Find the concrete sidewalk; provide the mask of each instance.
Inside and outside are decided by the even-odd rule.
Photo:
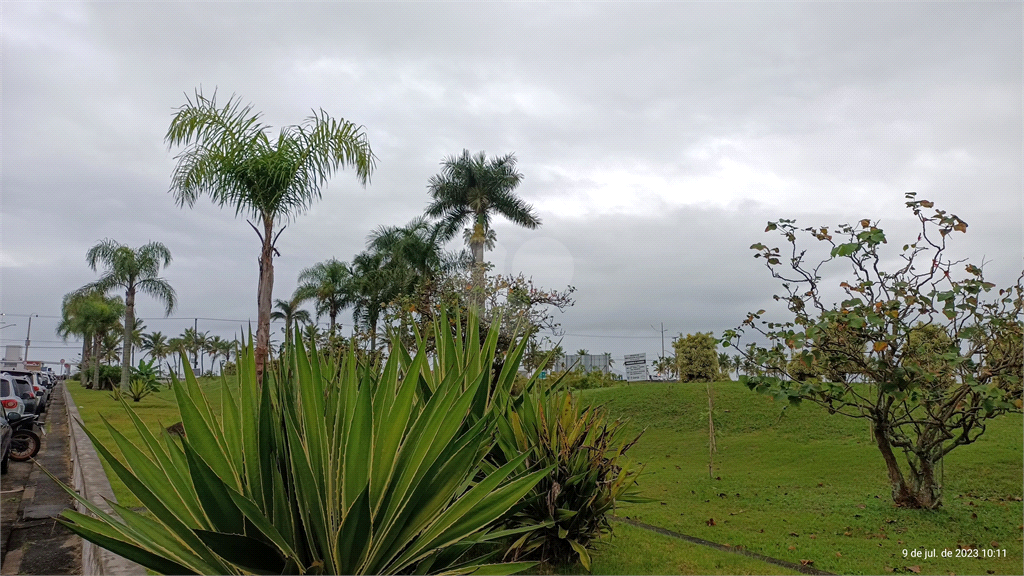
[[[55,520],[65,508],[74,508],[74,499],[39,469],[40,465],[70,486],[72,479],[71,453],[66,405],[61,383],[55,387],[45,416],[45,433],[36,462],[10,462],[10,470],[2,482],[2,564],[0,571],[3,575],[26,574],[82,574],[82,540]]]

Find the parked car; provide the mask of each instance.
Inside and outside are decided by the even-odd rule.
[[[0,473],[7,474],[10,457],[12,429],[7,420],[7,413],[5,409],[0,408]]]
[[[25,409],[24,414],[41,414],[45,407],[36,396],[30,380],[26,377],[8,373],[4,373],[9,376],[14,386],[16,395],[22,399],[25,403]]]
[[[17,393],[12,378],[5,374],[0,376],[0,405],[8,412],[15,412],[21,414],[26,413],[26,407],[25,402]]]
[[[7,370],[7,374],[16,377],[24,378],[28,380],[32,387],[39,404],[43,408],[32,413],[39,414],[45,412],[49,397],[49,390],[42,386],[39,372],[34,371],[14,370]]]

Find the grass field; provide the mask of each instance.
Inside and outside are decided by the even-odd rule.
[[[865,422],[827,414],[813,406],[782,410],[778,405],[734,382],[715,384],[715,420],[718,450],[712,479],[708,475],[707,401],[704,385],[652,383],[586,391],[583,399],[607,406],[612,415],[629,418],[634,429],[647,431],[629,454],[646,466],[641,485],[645,495],[656,500],[650,504],[622,506],[616,514],[675,531],[795,563],[811,561],[816,569],[845,574],[921,573],[926,574],[1021,574],[1024,560],[1022,533],[1024,423],[1019,415],[994,420],[978,443],[952,451],[943,464],[945,506],[939,511],[904,510],[893,507],[881,459],[869,436]],[[784,568],[755,559],[686,542],[616,522],[614,536],[599,543],[592,572],[606,574],[791,574]],[[98,420],[101,413],[119,430],[130,432],[131,423],[106,392],[91,392],[69,381],[69,387],[87,426],[106,442],[111,438]],[[155,431],[179,421],[172,393],[164,390],[133,406]],[[999,551],[1001,558],[904,558],[903,551],[956,549],[959,545]],[[130,506],[140,505],[107,470],[118,499]],[[215,405],[219,395],[219,379],[200,382]],[[563,567],[565,573],[582,572],[582,566]]]

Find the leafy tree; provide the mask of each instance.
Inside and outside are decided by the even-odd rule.
[[[676,369],[680,382],[712,382],[718,380],[720,376],[719,358],[717,352],[717,341],[711,332],[705,333],[688,334],[685,338],[681,334],[673,340],[672,345],[675,352]]]
[[[484,152],[471,156],[467,149],[459,156],[451,156],[442,161],[442,171],[429,180],[428,190],[433,200],[426,210],[428,216],[440,219],[439,235],[444,241],[453,238],[461,227],[468,223],[472,225],[464,234],[471,251],[475,264],[473,284],[479,291],[484,284],[484,250],[486,246],[494,247],[495,235],[491,227],[491,219],[494,214],[502,215],[514,223],[529,229],[535,229],[541,224],[532,207],[513,193],[524,177],[516,170],[516,159],[513,153],[488,160]],[[478,295],[477,303],[482,303],[482,295]]]
[[[975,442],[984,433],[986,421],[1005,413],[1021,411],[1021,312],[1024,307],[1024,274],[1011,286],[992,295],[995,284],[985,281],[980,267],[947,257],[945,244],[954,232],[966,232],[967,224],[958,217],[938,209],[926,214],[935,204],[909,193],[906,204],[920,223],[918,239],[903,246],[898,261],[885,253],[886,233],[868,218],[830,232],[827,227],[797,228],[793,219],[769,223],[766,231],[778,231],[790,245],[784,259],[780,249],[754,243],[755,257],[764,259],[773,276],[783,281],[784,292],[774,298],[785,303],[792,321],[776,322],[760,320],[765,311],[752,312],[738,329],[726,332],[722,342],[736,346],[762,373],[740,378],[752,389],[795,404],[808,400],[826,408],[829,413],[867,419],[887,469],[894,502],[901,507],[935,508],[941,505],[941,492],[934,475],[937,464],[953,449]],[[828,303],[823,267],[829,263],[846,264],[852,274],[837,285],[844,297],[840,303]],[[807,235],[825,246],[829,255],[816,263],[808,261],[806,249],[797,249],[797,235]],[[749,331],[768,341],[769,348],[752,344],[741,348],[741,338]],[[801,370],[794,370],[788,355],[800,360]],[[784,365],[782,376],[770,371]],[[903,452],[902,465],[896,454]]]
[[[339,167],[354,167],[363,186],[369,181],[375,160],[363,128],[343,119],[335,120],[322,110],[316,111],[301,124],[283,127],[274,141],[268,134],[271,127],[261,122],[260,115],[233,97],[221,108],[216,102],[216,95],[208,99],[198,92],[174,116],[165,138],[169,145],[184,145],[185,149],[178,155],[171,187],[179,206],[192,206],[199,197],[209,195],[217,205],[234,207],[237,215],[244,214],[258,221],[259,226],[249,221],[261,241],[256,350],[257,377],[261,380],[269,349],[275,245],[283,227],[275,233],[276,224],[306,211],[321,195],[321,188]]]
[[[106,293],[112,290],[125,290],[125,309],[122,361],[121,388],[126,390],[129,384],[133,342],[133,332],[136,328],[135,309],[136,294],[140,292],[152,296],[165,306],[165,316],[172,312],[176,303],[175,291],[165,279],[159,277],[160,268],[170,265],[171,255],[167,247],[158,242],[152,242],[135,249],[121,244],[111,239],[105,239],[87,252],[87,262],[94,272],[99,264],[104,270],[99,279],[89,285],[93,289]]]
[[[531,371],[536,370],[546,370],[550,371],[558,360],[564,356],[564,350],[560,344],[555,344],[545,337],[542,342],[539,343],[535,333],[527,342],[523,359],[523,364],[526,369]]]
[[[327,315],[330,320],[330,332],[333,336],[336,332],[336,318],[341,311],[355,303],[355,284],[352,271],[346,263],[333,258],[302,270],[298,278],[299,285],[289,306],[297,311],[298,304],[312,298],[316,303],[316,317]],[[286,318],[286,336],[291,333],[290,324]],[[310,322],[308,311],[304,322]]]

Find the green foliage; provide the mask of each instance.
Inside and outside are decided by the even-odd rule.
[[[121,371],[119,366],[100,365],[98,372],[98,379],[94,368],[89,369],[86,373],[93,382],[98,382],[98,386],[94,386],[97,390],[112,389],[114,385],[120,381]]]
[[[675,352],[676,368],[680,382],[711,382],[719,380],[721,375],[717,350],[717,341],[711,332],[705,333],[688,334],[685,338],[681,334],[673,340],[672,345]]]
[[[592,563],[588,550],[596,538],[612,529],[607,518],[618,501],[640,502],[636,480],[641,470],[626,462],[625,453],[641,436],[626,436],[623,420],[610,421],[605,410],[599,407],[583,407],[576,396],[563,392],[553,393],[538,386],[534,386],[511,405],[499,422],[499,452],[495,454],[495,466],[513,461],[521,454],[530,454],[518,467],[523,473],[535,466],[552,470],[534,488],[522,504],[513,509],[507,522],[509,528],[528,529],[515,538],[507,554],[515,558],[530,558],[557,564],[565,564],[579,560],[588,571]]]
[[[433,366],[422,345],[412,354],[397,347],[383,366],[359,363],[353,353],[337,362],[306,348],[299,337],[277,371],[269,370],[258,384],[252,341],[240,355],[238,385],[223,379],[219,419],[186,363],[186,379],[173,385],[185,435],[181,440],[155,437],[127,404],[122,402],[142,442],[135,445],[108,423],[107,428],[124,458],[123,465],[90,429],[86,431],[117,477],[137,496],[151,515],[144,516],[114,503],[118,518],[107,514],[68,487],[64,488],[97,517],[65,510],[63,523],[79,535],[162,574],[311,573],[339,574],[435,572],[472,573],[489,560],[474,545],[509,536],[508,530],[495,530],[496,522],[552,471],[548,468],[523,467],[528,454],[515,456],[498,469],[483,462],[493,448],[498,415],[505,413],[523,346],[511,352],[500,375],[491,375],[497,331],[492,329],[482,341],[472,323],[464,338],[435,326],[439,345]],[[530,568],[531,562],[483,567],[487,574],[512,573]]]
[[[127,388],[118,387],[114,387],[111,392],[110,397],[117,401],[124,399],[129,398],[134,402],[139,402],[147,396],[159,390],[155,381],[151,382],[144,378],[134,377],[130,380]]]
[[[736,346],[760,373],[741,379],[752,389],[793,405],[810,400],[831,412],[868,420],[888,471],[894,501],[901,506],[935,508],[941,504],[941,491],[935,475],[943,457],[957,447],[973,443],[985,432],[985,420],[1021,409],[1021,314],[1024,307],[1024,272],[1014,285],[992,294],[995,284],[985,281],[980,267],[945,256],[946,242],[953,232],[966,232],[967,223],[941,210],[925,213],[935,205],[910,193],[906,203],[920,223],[921,231],[915,242],[903,245],[898,269],[886,270],[885,233],[867,218],[832,232],[826,227],[798,229],[792,219],[769,223],[767,231],[777,230],[790,245],[789,270],[782,270],[782,250],[758,243],[751,246],[776,278],[785,278],[784,293],[773,298],[785,303],[792,320],[785,322],[761,320],[766,310],[750,313],[739,328],[725,332],[723,344]],[[837,285],[845,295],[840,303],[827,304],[822,280],[826,264],[834,262],[849,266],[853,276]],[[829,248],[829,257],[818,263],[806,263],[807,249],[797,248],[797,235],[802,231]],[[739,345],[746,331],[754,332],[770,346]],[[903,466],[896,457],[900,451],[906,457]]]
[[[611,373],[607,373],[597,370],[586,372],[579,370],[571,370],[563,372],[552,372],[548,377],[560,382],[567,388],[581,390],[609,387],[617,385],[622,382],[621,378],[616,375]]]

